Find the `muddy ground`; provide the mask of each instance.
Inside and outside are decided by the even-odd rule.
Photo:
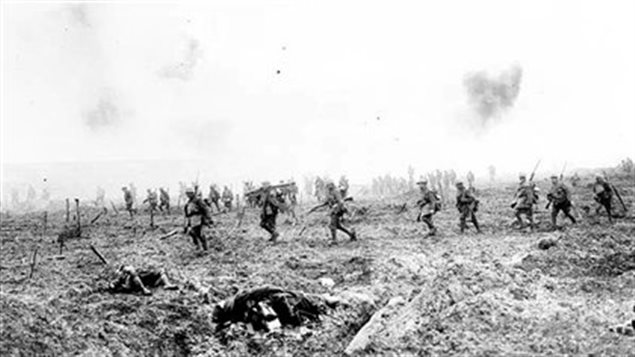
[[[133,219],[112,210],[88,227],[88,222],[100,212],[96,207],[82,207],[83,238],[69,240],[61,255],[56,240],[65,223],[64,211],[49,212],[47,228],[43,227],[42,212],[2,216],[0,278],[0,355],[73,355],[96,356],[176,355],[341,355],[371,315],[398,295],[402,300],[378,318],[381,323],[366,345],[351,353],[359,355],[477,355],[488,356],[603,355],[622,356],[635,355],[635,338],[608,331],[635,318],[635,224],[633,208],[635,185],[630,177],[616,182],[629,208],[626,217],[609,226],[606,216],[582,217],[575,227],[560,217],[561,230],[549,231],[548,214],[541,199],[538,233],[521,232],[511,226],[512,214],[509,205],[514,186],[480,189],[481,208],[478,214],[485,233],[459,235],[456,210],[450,205],[435,217],[441,234],[425,239],[426,228],[413,221],[415,194],[386,200],[356,200],[350,220],[360,234],[360,241],[350,243],[341,234],[339,245],[329,246],[324,211],[303,218],[308,227],[299,235],[303,224],[293,226],[285,215],[278,218],[282,239],[275,245],[266,242],[266,233],[258,227],[258,211],[248,211],[239,229],[233,230],[237,220],[235,212],[217,217],[217,226],[209,231],[212,249],[205,255],[196,253],[190,240],[181,234],[164,239],[158,237],[182,225],[181,215],[157,216],[157,228],[150,228],[147,212]],[[211,319],[212,304],[241,290],[268,284],[310,293],[349,297],[351,303],[329,311],[317,324],[261,334],[239,324],[217,334]],[[94,245],[112,265],[131,264],[141,268],[161,266],[180,287],[177,291],[156,290],[152,296],[110,294],[102,290],[112,277],[112,269],[103,265],[88,246]],[[576,206],[594,205],[586,182],[573,190]],[[544,251],[537,246],[544,239],[552,239],[556,245]],[[321,284],[320,278],[331,278],[335,285]],[[400,205],[408,200],[410,209],[402,212]],[[209,294],[201,294],[200,287],[209,288]],[[30,264],[37,248],[36,265]]]

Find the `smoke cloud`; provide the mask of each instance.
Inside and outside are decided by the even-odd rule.
[[[106,127],[109,127],[117,124],[121,120],[122,112],[118,97],[112,89],[107,88],[102,90],[96,102],[92,108],[84,112],[83,117],[84,122],[91,130],[96,131]]]
[[[465,75],[463,83],[466,90],[469,102],[473,109],[481,120],[484,125],[492,119],[497,117],[512,107],[519,94],[522,77],[522,68],[516,65],[506,70],[505,70],[496,75],[492,75],[485,71],[472,72]]]
[[[181,58],[178,62],[165,66],[159,72],[159,76],[170,79],[178,79],[183,81],[187,81],[191,79],[193,75],[194,69],[199,61],[202,57],[202,50],[198,40],[191,38],[187,42]]]

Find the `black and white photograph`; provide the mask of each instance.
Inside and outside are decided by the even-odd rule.
[[[0,4],[0,356],[503,356],[635,356],[635,1],[629,0],[338,0],[2,0]]]

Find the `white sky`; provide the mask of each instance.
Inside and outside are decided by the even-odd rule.
[[[635,1],[622,1],[258,1],[166,3],[2,3],[2,163],[151,159],[206,160],[212,176],[287,177],[307,172],[350,175],[355,181],[390,172],[404,175],[410,163],[420,172],[437,167],[483,172],[490,163],[511,171],[528,170],[542,157],[547,168],[558,169],[565,160],[572,166],[614,165],[622,158],[635,156]],[[462,80],[466,72],[487,69],[494,73],[518,63],[524,71],[516,106],[485,128],[479,128],[467,102]],[[104,96],[115,104],[119,115],[111,125],[90,129],[84,118]],[[162,75],[185,62],[185,79]],[[192,57],[188,59],[190,45],[195,43]]]

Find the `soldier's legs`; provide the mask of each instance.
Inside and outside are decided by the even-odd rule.
[[[332,242],[335,242],[337,237],[337,231],[339,224],[339,218],[337,214],[330,213],[330,220],[329,227],[331,234]]]
[[[555,228],[557,223],[557,217],[560,211],[561,211],[561,207],[557,204],[553,204],[552,206],[551,215],[551,219],[552,227]]]
[[[569,218],[573,224],[576,224],[576,220],[574,216],[571,213],[571,204],[566,204],[562,209],[562,210],[567,218]]]
[[[602,204],[607,212],[609,220],[609,222],[613,222],[612,218],[611,201],[609,198],[609,200],[605,200]]]
[[[533,217],[533,208],[529,208],[526,212],[526,215],[528,219],[530,227],[530,231],[531,229],[532,231],[535,229],[535,225]]]
[[[348,235],[351,240],[356,240],[356,234],[354,230],[352,229],[348,229],[344,226],[343,225],[341,221],[341,216],[338,216],[337,219],[337,229],[341,230],[343,232]]]
[[[466,208],[462,208],[460,212],[460,220],[459,224],[460,232],[463,233],[464,233],[464,231],[467,227],[466,221],[469,213]]]
[[[144,295],[151,295],[151,291],[145,287],[145,286],[140,278],[138,274],[132,274],[130,278],[132,287],[136,290],[140,290]]]
[[[522,218],[522,213],[523,215],[524,211],[520,209],[516,209],[515,212],[515,216],[519,225],[519,226],[521,229],[525,227],[525,224]]]
[[[426,214],[421,217],[421,220],[426,224],[429,229],[429,231],[428,235],[431,236],[436,234],[436,228],[433,223],[432,218],[432,214]]]
[[[478,233],[481,233],[480,227],[475,214],[472,210],[471,213],[471,220]]]
[[[200,248],[199,243],[199,238],[201,234],[201,226],[193,226],[195,227],[191,227],[189,231],[189,234],[192,238],[193,242],[197,249]]]

